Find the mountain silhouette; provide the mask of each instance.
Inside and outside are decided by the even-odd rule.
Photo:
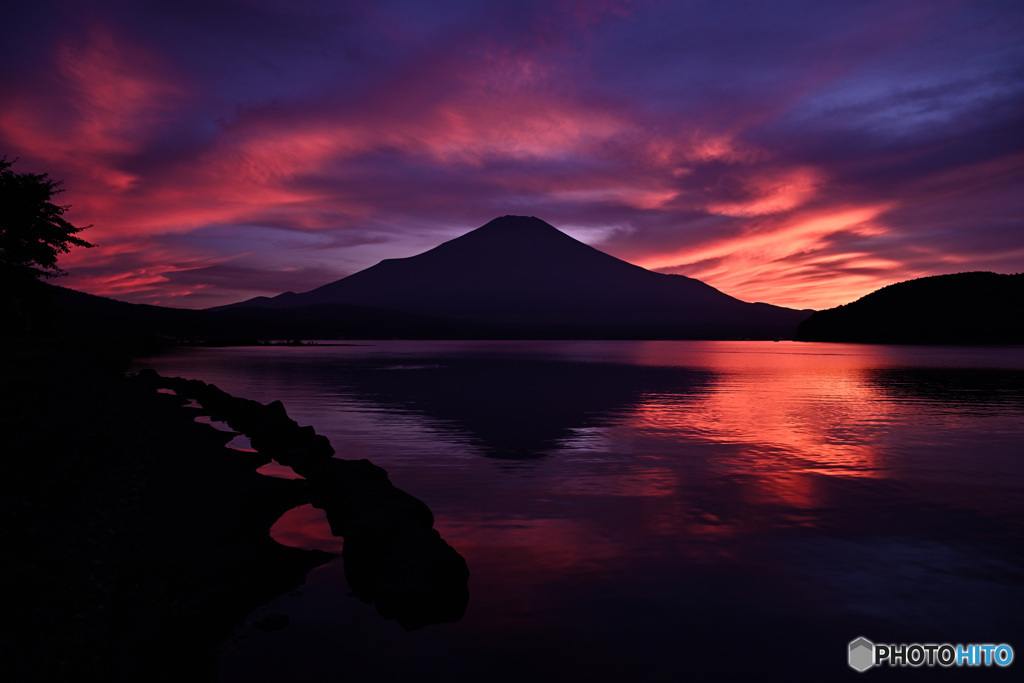
[[[802,341],[913,344],[1024,344],[1024,274],[1007,275],[988,272],[966,272],[920,278],[889,285],[848,304],[817,312],[799,325],[797,339]]]
[[[414,365],[407,365],[407,357],[374,357],[372,361],[339,363],[324,370],[318,381],[373,411],[382,409],[391,414],[422,415],[452,438],[473,444],[484,457],[508,460],[523,460],[543,457],[560,448],[581,429],[602,427],[624,418],[648,396],[672,394],[674,405],[684,405],[707,393],[719,377],[708,368],[652,367],[611,362],[591,362],[553,358],[518,358],[514,356],[461,354],[453,355],[419,356]]]
[[[47,302],[43,319],[34,320],[35,329],[40,332],[63,335],[73,334],[91,337],[129,337],[184,341],[198,341],[222,344],[249,344],[260,340],[356,338],[363,339],[413,338],[426,336],[434,338],[478,338],[487,331],[477,326],[463,325],[402,312],[341,304],[328,304],[298,308],[229,308],[221,311],[180,309],[118,301],[39,282],[39,298]]]
[[[812,312],[739,301],[694,278],[652,272],[585,245],[536,217],[504,216],[464,235],[413,257],[385,260],[365,270],[301,294],[289,292],[272,298],[260,297],[215,310],[240,307],[293,308],[330,304],[344,304],[396,311],[443,320],[469,321],[502,330],[531,329],[547,336],[673,337],[678,338],[793,337],[797,324]]]

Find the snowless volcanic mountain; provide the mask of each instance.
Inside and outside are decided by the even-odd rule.
[[[260,297],[226,307],[294,308],[330,304],[346,304],[405,312],[439,319],[471,321],[510,329],[528,327],[543,331],[575,329],[578,335],[631,337],[714,338],[792,338],[797,325],[811,313],[760,303],[744,303],[697,280],[678,275],[659,274],[621,260],[581,243],[536,217],[504,216],[464,235],[413,257],[385,260],[365,270],[302,294],[289,292],[272,298]]]

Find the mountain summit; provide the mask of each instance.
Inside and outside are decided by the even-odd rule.
[[[290,308],[336,304],[356,305],[452,320],[474,321],[494,325],[539,327],[538,332],[561,334],[569,327],[577,328],[579,334],[601,336],[664,336],[680,338],[792,337],[797,324],[811,312],[742,302],[692,278],[652,272],[585,245],[536,217],[502,216],[477,229],[416,256],[385,260],[370,268],[302,294],[286,293],[273,298],[260,297],[230,307]]]

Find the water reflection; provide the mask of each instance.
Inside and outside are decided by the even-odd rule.
[[[985,351],[784,344],[618,342],[489,346],[395,345],[373,351],[246,359],[233,380],[224,356],[194,372],[207,381],[249,382],[257,400],[282,399],[299,422],[316,424],[347,457],[366,457],[387,468],[394,482],[424,500],[435,513],[436,527],[471,566],[472,601],[463,621],[404,640],[330,601],[346,584],[338,569],[327,566],[312,576],[308,593],[283,599],[272,609],[292,615],[293,633],[316,633],[327,654],[315,654],[286,630],[229,660],[230,680],[261,681],[261,668],[301,650],[301,664],[322,656],[326,668],[342,643],[352,678],[414,678],[418,670],[401,662],[442,661],[451,680],[662,680],[761,677],[767,672],[828,681],[849,671],[840,653],[859,634],[881,642],[1018,642],[1024,598],[1024,355]],[[798,665],[767,634],[806,645]],[[679,642],[704,656],[680,660]],[[301,544],[302,522],[296,518],[290,530]]]
[[[326,513],[309,503],[289,510],[274,524],[270,531],[271,537],[280,544],[290,547],[321,550],[340,555],[344,548],[344,540],[342,536],[334,535],[328,523]]]
[[[507,459],[526,459],[540,457],[564,445],[577,432],[608,425],[627,413],[646,394],[670,391],[677,402],[686,402],[707,389],[713,380],[712,371],[686,368],[654,368],[616,364],[494,358],[427,357],[417,364],[372,363],[353,365],[334,375],[350,399],[373,407],[418,414],[461,435],[461,440],[478,448],[484,456]]]
[[[1002,409],[1020,410],[1024,405],[1024,371],[1018,369],[974,368],[962,368],[901,367],[897,368],[867,368],[861,372],[862,382],[892,399],[916,400],[955,405],[961,411],[974,407],[986,409]]]

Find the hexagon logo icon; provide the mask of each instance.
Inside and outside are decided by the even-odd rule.
[[[862,636],[849,643],[848,662],[850,667],[860,672],[864,672],[873,665],[874,653],[874,644]]]

